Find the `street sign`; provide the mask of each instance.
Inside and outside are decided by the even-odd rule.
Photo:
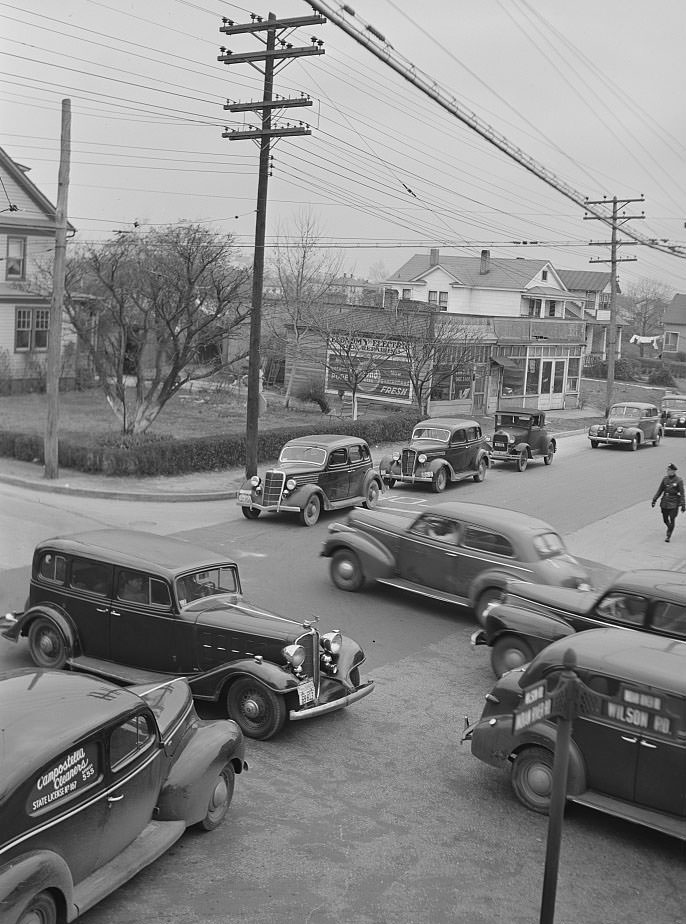
[[[515,709],[513,717],[513,733],[520,732],[550,715],[552,711],[553,697],[547,693],[545,683],[540,683],[524,690],[522,704]]]

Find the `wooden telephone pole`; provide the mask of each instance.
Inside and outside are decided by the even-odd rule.
[[[617,232],[624,224],[630,220],[645,218],[645,214],[635,215],[627,215],[623,212],[619,214],[619,209],[635,202],[641,203],[646,200],[642,197],[634,199],[630,198],[620,200],[616,196],[609,200],[605,198],[595,201],[587,200],[588,206],[612,206],[611,231],[611,242],[591,242],[592,246],[609,246],[611,250],[610,260],[597,258],[591,259],[589,263],[610,263],[611,267],[610,287],[610,318],[606,351],[607,361],[606,416],[613,402],[613,396],[617,347],[617,308],[616,304],[617,288],[617,264],[621,262],[630,262],[637,261],[635,257],[618,258],[617,253],[619,246],[636,245],[637,240],[623,241],[618,241]],[[584,220],[600,220],[597,214],[584,214]]]
[[[220,32],[230,35],[249,33],[256,35],[265,45],[264,51],[236,54],[223,47],[217,60],[228,65],[248,63],[264,74],[263,100],[244,103],[227,102],[223,109],[233,112],[253,111],[261,118],[261,126],[245,130],[225,130],[221,136],[232,140],[259,140],[260,147],[250,327],[246,422],[246,476],[250,477],[257,473],[257,448],[260,402],[260,355],[266,219],[268,181],[270,174],[270,145],[273,138],[311,134],[311,129],[301,123],[297,126],[272,127],[272,114],[279,116],[284,109],[312,105],[312,100],[304,96],[291,99],[273,98],[273,81],[278,62],[306,55],[324,54],[323,42],[313,37],[311,46],[295,47],[285,39],[297,27],[325,23],[327,19],[318,15],[277,20],[274,14],[270,12],[266,21],[252,13],[252,23],[238,25],[224,17]],[[266,32],[266,38],[259,35]]]

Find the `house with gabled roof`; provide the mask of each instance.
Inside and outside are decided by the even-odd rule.
[[[672,354],[672,359],[675,353],[686,353],[686,294],[677,293],[673,298],[663,317],[663,354]]]
[[[574,270],[559,269],[558,273],[566,288],[583,301],[583,316],[587,322],[586,360],[606,360],[609,335],[611,296],[611,273],[606,271]],[[618,356],[621,356],[623,325],[617,323],[617,346]],[[617,285],[617,295],[621,294]]]
[[[56,208],[28,177],[29,168],[17,163],[0,147],[0,392],[8,393],[42,388],[45,384],[47,353],[50,322],[50,296],[40,292],[31,283],[39,262],[53,258],[56,232]],[[66,324],[63,329],[63,379],[73,379],[75,374],[75,332]],[[72,235],[76,231],[69,223],[68,230]]]

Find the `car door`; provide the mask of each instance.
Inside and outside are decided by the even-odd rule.
[[[466,428],[460,428],[452,432],[449,444],[446,453],[447,458],[454,471],[457,473],[463,472],[469,468],[469,453]]]
[[[501,574],[505,573],[519,580],[530,580],[533,573],[532,568],[518,561],[515,548],[508,538],[492,528],[482,527],[472,523],[463,523],[460,533],[459,558],[459,568],[455,573],[460,589],[455,591],[465,596],[469,595],[472,584],[484,570],[491,570]]]
[[[330,501],[334,502],[346,499],[350,496],[350,474],[347,449],[342,447],[330,451],[325,470],[320,474],[319,484]]]
[[[461,593],[458,589],[461,585],[457,572],[459,561],[458,550],[459,526],[453,519],[433,513],[420,514],[411,525],[400,542],[397,555],[398,569],[401,577],[428,588],[452,594]]]
[[[348,449],[349,475],[349,497],[361,497],[363,494],[365,479],[367,473],[371,467],[371,456],[367,445],[357,444],[351,445]]]
[[[86,656],[99,659],[110,659],[110,636],[109,627],[114,568],[110,564],[83,557],[73,557],[69,573],[69,589],[67,601],[67,610],[76,625],[82,652]]]

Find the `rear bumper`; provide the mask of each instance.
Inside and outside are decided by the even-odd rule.
[[[295,721],[317,717],[346,707],[369,695],[374,690],[375,682],[370,680],[356,689],[355,691],[340,698],[314,706],[296,710],[289,711],[289,720]]]

